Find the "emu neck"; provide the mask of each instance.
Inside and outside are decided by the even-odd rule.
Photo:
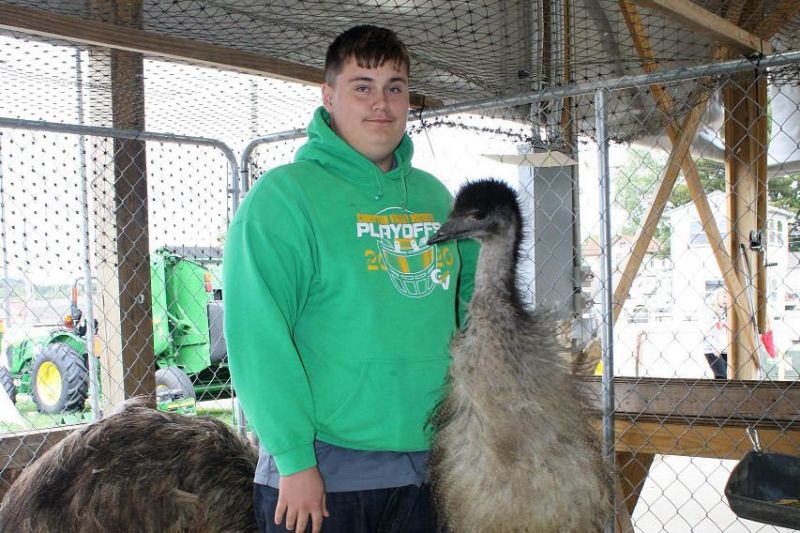
[[[511,306],[515,308],[521,308],[516,282],[518,255],[518,241],[515,227],[510,227],[506,233],[481,240],[481,246],[478,259],[475,277],[475,284],[472,299],[469,307],[473,316],[485,307],[488,312],[500,306]]]

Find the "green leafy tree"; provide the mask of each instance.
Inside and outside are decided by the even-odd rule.
[[[622,229],[623,233],[630,235],[636,235],[641,229],[659,186],[661,173],[666,163],[666,156],[662,153],[639,148],[632,148],[628,153],[627,161],[614,173],[614,203],[621,208],[628,215]],[[658,224],[654,238],[659,247],[658,256],[669,256],[669,225],[663,220]]]
[[[695,163],[703,189],[707,193],[715,191],[725,191],[726,186],[725,169],[724,164],[718,161],[702,158],[698,158]],[[691,197],[688,187],[682,178],[675,186],[670,197],[669,201],[672,207],[677,207],[685,204],[691,202]]]

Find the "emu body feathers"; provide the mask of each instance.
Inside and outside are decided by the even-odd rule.
[[[452,359],[446,394],[430,420],[436,435],[430,457],[430,476],[439,510],[452,533],[583,533],[599,531],[608,510],[607,474],[594,433],[587,418],[585,405],[567,368],[564,347],[558,342],[556,322],[544,311],[529,312],[522,305],[516,285],[516,267],[521,235],[521,216],[514,192],[498,181],[480,181],[466,185],[457,195],[451,216],[431,240],[436,243],[452,238],[474,237],[481,242],[474,292],[469,308],[469,322],[450,344]]]
[[[223,422],[208,417],[191,417],[156,411],[135,400],[124,403],[121,411],[73,432],[25,469],[6,494],[0,508],[0,531],[4,533],[120,533],[133,531],[166,533],[257,532],[252,496],[257,451],[232,432]]]

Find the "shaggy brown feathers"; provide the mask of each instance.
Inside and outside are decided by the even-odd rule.
[[[146,407],[140,399],[124,403],[121,411],[73,432],[26,468],[7,493],[0,508],[0,531],[7,533],[112,533],[135,532],[170,533],[257,532],[252,500],[253,480],[257,458],[256,450],[236,435],[223,422],[207,417],[192,417],[162,412]]]
[[[451,533],[589,533],[600,530],[609,508],[607,474],[595,434],[587,418],[585,404],[566,365],[565,347],[559,342],[557,322],[545,312],[529,312],[521,302],[516,284],[516,263],[519,249],[521,218],[514,191],[497,181],[480,181],[465,186],[456,199],[452,215],[431,241],[440,242],[449,238],[474,237],[481,241],[473,298],[469,305],[469,322],[450,344],[452,358],[446,394],[431,419],[435,437],[428,466],[437,505]]]

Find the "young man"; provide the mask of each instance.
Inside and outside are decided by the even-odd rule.
[[[445,220],[452,199],[443,185],[430,175],[411,167],[412,144],[405,132],[409,102],[409,58],[405,47],[391,30],[361,25],[343,33],[331,44],[326,57],[326,81],[322,89],[323,106],[317,110],[308,129],[308,142],[296,152],[295,162],[266,172],[249,192],[232,223],[226,238],[224,265],[225,326],[232,376],[241,404],[262,445],[256,477],[255,502],[261,531],[361,532],[436,532],[435,519],[424,477],[429,437],[425,429],[426,419],[439,397],[449,362],[448,343],[457,326],[457,295],[471,292],[472,275],[462,265],[474,266],[475,249],[463,261],[455,244],[427,245],[427,240]]]

